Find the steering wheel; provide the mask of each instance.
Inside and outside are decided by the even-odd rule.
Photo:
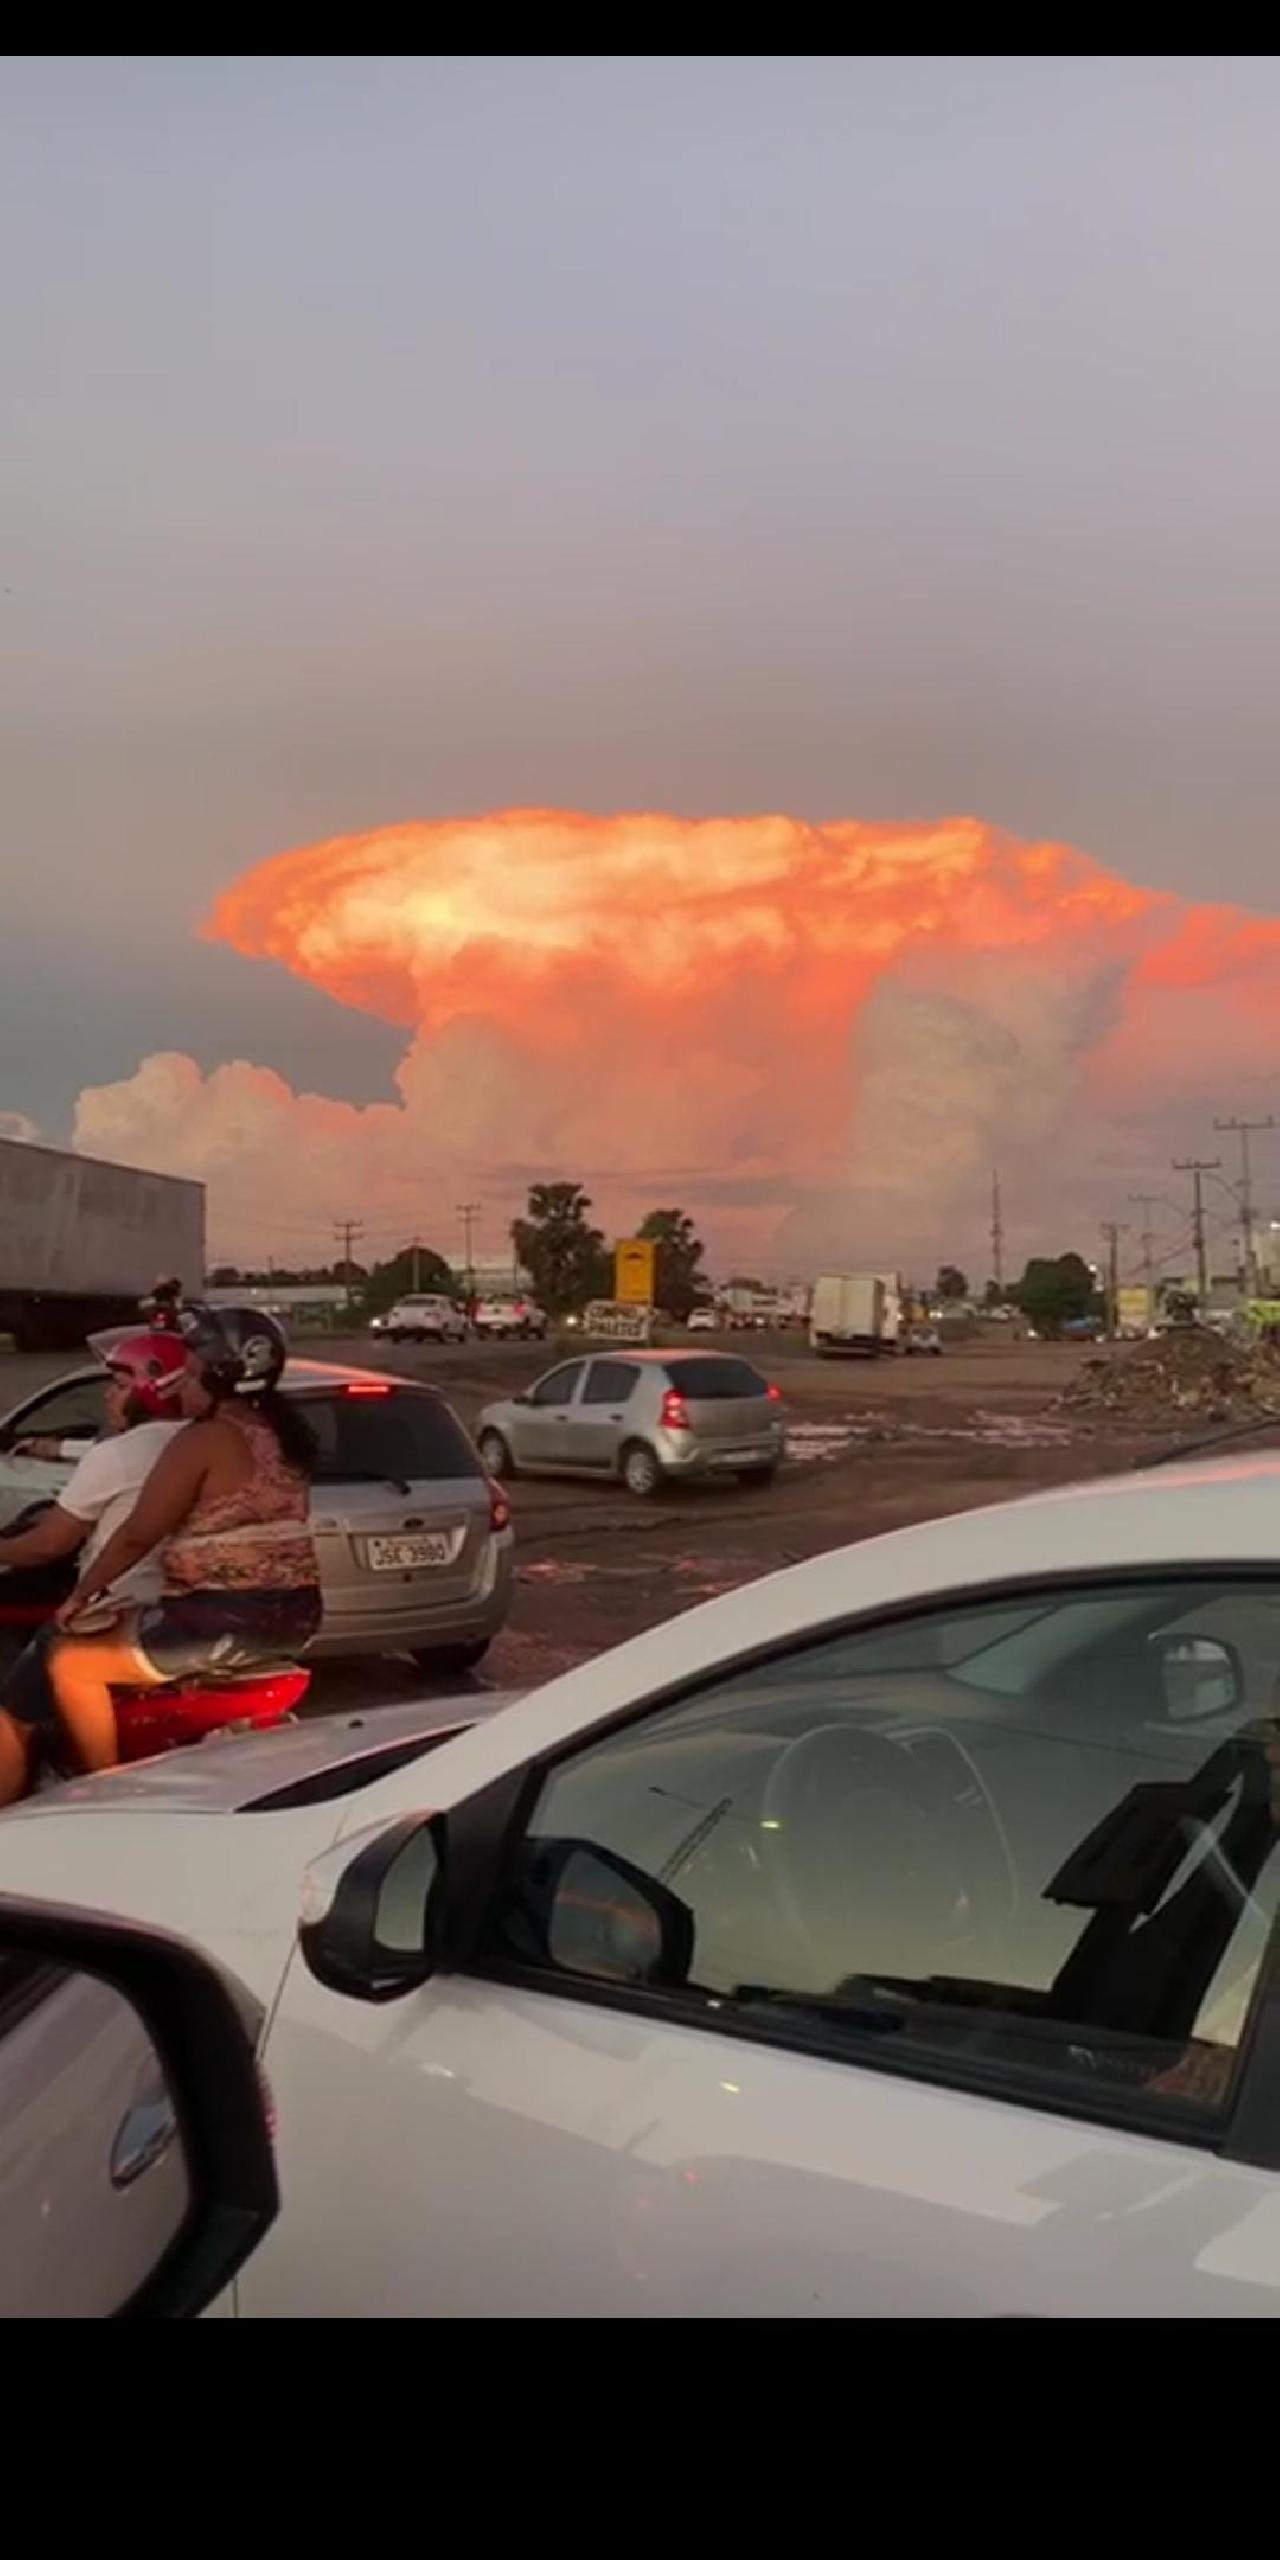
[[[986,1916],[985,1861],[963,1835],[972,1824],[955,1822],[955,1791],[950,1791],[900,1744],[842,1723],[813,1728],[787,1746],[775,1762],[766,1787],[762,1812],[770,1877],[795,1933],[815,1970],[810,1988],[833,1989],[849,1975],[882,1973],[916,1978],[947,1970],[951,1955],[959,1972],[975,1970],[975,1939]]]

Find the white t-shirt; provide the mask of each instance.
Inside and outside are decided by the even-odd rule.
[[[186,1423],[154,1420],[140,1424],[97,1442],[81,1460],[57,1499],[58,1507],[79,1521],[94,1524],[79,1557],[81,1571],[95,1560],[113,1533],[132,1512],[140,1489],[164,1447]],[[111,1590],[140,1601],[158,1597],[163,1588],[162,1551],[158,1549],[114,1582]]]

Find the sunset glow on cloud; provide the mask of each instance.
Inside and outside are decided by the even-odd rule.
[[[415,1229],[448,1243],[460,1197],[482,1199],[494,1248],[533,1178],[582,1178],[615,1230],[655,1202],[679,1200],[701,1219],[719,1254],[791,1264],[940,1250],[958,1219],[974,1234],[992,1160],[1023,1190],[1028,1227],[1106,1210],[1114,1184],[1165,1164],[1171,1138],[1258,1088],[1273,1070],[1280,991],[1280,922],[1136,888],[1065,845],[1020,841],[967,818],[920,826],[513,811],[471,820],[415,823],[302,848],[261,864],[222,895],[206,930],[247,956],[268,959],[410,1034],[394,1101],[365,1107],[292,1091],[280,1077],[242,1061],[203,1075],[188,1058],[152,1056],[128,1080],[81,1095],[75,1137],[81,1148],[208,1179],[213,1243],[248,1252],[258,1231],[280,1260],[310,1226],[319,1257],[335,1213],[364,1215],[379,1244]]]

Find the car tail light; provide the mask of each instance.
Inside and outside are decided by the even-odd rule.
[[[489,1508],[490,1530],[494,1533],[504,1531],[511,1523],[511,1508],[505,1493],[499,1484],[489,1481]]]
[[[776,1383],[770,1383],[767,1388],[767,1395],[769,1400],[779,1404],[782,1400],[782,1393]]]
[[[691,1426],[687,1405],[684,1397],[677,1389],[669,1388],[664,1395],[661,1411],[661,1427],[673,1431],[688,1430]]]
[[[343,1390],[346,1395],[352,1397],[387,1396],[394,1391],[390,1383],[385,1381],[347,1381]]]

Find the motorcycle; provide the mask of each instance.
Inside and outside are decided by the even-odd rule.
[[[222,1674],[205,1670],[156,1687],[119,1689],[114,1691],[121,1763],[130,1763],[202,1742],[215,1733],[233,1734],[262,1731],[289,1721],[310,1688],[310,1671],[293,1663]],[[73,1586],[74,1571],[59,1565],[0,1572],[0,1650],[6,1667],[43,1626],[49,1624]],[[11,1534],[31,1524],[33,1511],[7,1525]],[[5,1543],[0,1537],[0,1565]]]

